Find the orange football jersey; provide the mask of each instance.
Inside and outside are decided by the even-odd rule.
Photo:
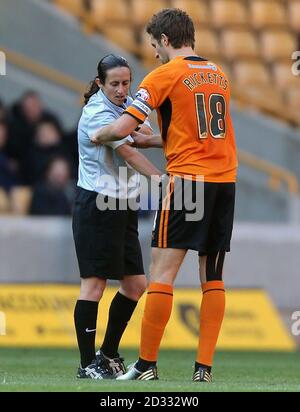
[[[139,122],[143,122],[153,109],[156,109],[167,163],[167,172],[176,175],[199,175],[204,176],[204,181],[211,182],[232,182],[236,181],[237,159],[234,132],[230,115],[230,92],[228,79],[217,65],[200,57],[194,56],[185,57],[179,56],[159,67],[146,76],[140,85],[135,99],[131,106],[127,108],[125,112],[135,117]]]

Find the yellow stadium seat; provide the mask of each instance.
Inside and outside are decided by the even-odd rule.
[[[0,214],[5,214],[9,212],[10,210],[10,204],[9,199],[4,189],[0,188]]]
[[[171,7],[178,8],[183,10],[187,12],[188,15],[192,18],[195,25],[202,25],[200,26],[206,25],[210,23],[209,11],[208,10],[207,2],[202,0],[172,0],[170,4]]]
[[[229,65],[225,62],[224,61],[219,59],[220,58],[215,58],[210,60],[212,61],[212,62],[219,66],[220,70],[224,72],[230,79],[231,76],[231,70],[230,65]]]
[[[249,58],[250,59],[259,57],[259,52],[256,38],[254,34],[250,31],[246,30],[235,30],[229,29],[223,31],[221,35],[221,50],[223,57],[229,60]]]
[[[288,18],[290,27],[295,31],[299,33],[300,31],[300,0],[289,0],[287,5],[288,7]]]
[[[145,67],[149,72],[153,70],[159,66],[161,64],[160,61],[154,58],[144,57],[142,58],[142,62]]]
[[[11,208],[13,213],[19,215],[24,215],[28,213],[29,211],[30,206],[32,197],[32,190],[30,187],[24,186],[20,186],[18,187],[14,187],[10,192]]]
[[[274,64],[273,67],[273,73],[275,82],[277,86],[281,89],[282,89],[294,86],[296,88],[300,89],[300,75],[296,76],[293,74],[292,69],[292,63],[291,59],[286,61],[280,62]]]
[[[93,21],[95,27],[102,30],[103,26],[111,23],[128,24],[130,23],[130,18],[129,3],[125,0],[92,0],[91,7],[91,13],[90,15]]]
[[[152,15],[156,13],[162,9],[168,7],[168,2],[165,0],[131,0],[131,20],[134,25],[140,27],[145,26],[148,21]]]
[[[213,25],[217,28],[223,28],[231,26],[243,26],[247,24],[247,14],[245,6],[245,3],[239,0],[211,0],[211,12]]]
[[[105,36],[111,41],[120,47],[132,53],[138,53],[138,48],[135,36],[135,31],[131,26],[116,24],[111,24],[103,27],[102,26],[102,30]]]
[[[213,60],[216,56],[216,58],[220,58],[219,43],[217,38],[213,30],[206,29],[200,30],[202,29],[197,29],[195,33],[195,49],[196,53],[203,57]]]
[[[267,108],[272,109],[282,109],[284,106],[282,96],[279,90],[271,85],[261,85],[253,85],[249,88],[247,87],[243,88],[242,92],[249,100],[251,102],[258,106],[262,105]]]
[[[233,63],[233,78],[237,85],[245,87],[255,85],[269,85],[271,81],[271,75],[267,68],[264,64],[259,61],[249,61],[241,61]]]
[[[285,102],[286,102],[288,107],[293,111],[297,112],[299,117],[300,98],[300,88],[290,87],[285,90]]]
[[[278,60],[282,60],[291,59],[291,56],[294,51],[297,50],[297,42],[296,37],[291,32],[283,30],[267,30],[261,34],[261,38],[262,52],[264,59],[270,62]]]
[[[55,0],[55,4],[59,7],[67,11],[72,14],[76,17],[82,17],[84,13],[85,9],[84,1],[82,0]]]
[[[256,29],[261,29],[272,26],[287,26],[288,23],[287,18],[286,9],[281,1],[275,0],[252,0],[248,3],[250,3],[251,18],[251,22],[252,26]]]

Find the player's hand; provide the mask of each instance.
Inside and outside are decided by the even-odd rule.
[[[132,144],[133,147],[142,148],[148,148],[149,146],[149,135],[146,135],[135,131],[131,133],[131,137],[132,137],[134,141]]]

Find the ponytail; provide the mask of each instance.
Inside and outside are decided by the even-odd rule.
[[[88,91],[84,94],[84,101],[85,105],[87,104],[91,96],[98,92],[99,91],[99,87],[96,82],[96,77],[94,80],[90,82]]]

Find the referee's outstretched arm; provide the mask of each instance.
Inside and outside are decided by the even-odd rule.
[[[128,144],[123,144],[116,149],[116,152],[138,172],[143,175],[150,177],[154,175],[156,176],[160,176],[162,175],[161,171],[154,166],[146,157]]]

